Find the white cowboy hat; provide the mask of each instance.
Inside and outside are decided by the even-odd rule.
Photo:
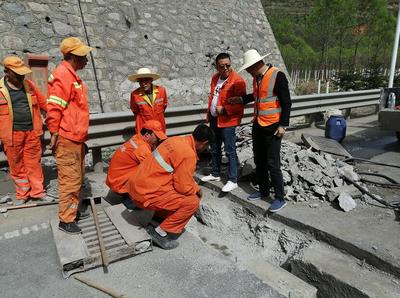
[[[267,54],[263,56],[259,56],[261,55],[254,49],[250,49],[244,53],[244,63],[242,67],[237,71],[240,72],[246,69],[261,60],[270,55],[270,53]]]
[[[156,73],[151,72],[151,70],[147,68],[139,68],[135,74],[133,74],[129,75],[128,78],[130,81],[136,82],[141,78],[151,78],[153,81],[159,79],[160,77],[160,75]]]

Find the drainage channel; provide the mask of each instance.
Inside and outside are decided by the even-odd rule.
[[[302,232],[270,218],[266,218],[261,214],[229,199],[224,197],[220,198],[215,190],[203,188],[203,198],[195,221],[191,221],[188,229],[206,244],[217,250],[237,264],[240,269],[248,270],[258,276],[265,277],[266,281],[272,284],[278,292],[288,297],[380,297],[399,297],[400,289],[400,280],[344,252],[334,248],[323,242],[316,239],[310,234]],[[302,279],[303,284],[297,280]]]

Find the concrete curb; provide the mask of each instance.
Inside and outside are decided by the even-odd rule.
[[[400,267],[387,260],[360,247],[355,244],[340,238],[330,233],[299,221],[293,218],[286,216],[281,213],[269,214],[267,210],[271,204],[263,200],[254,201],[252,202],[243,198],[248,194],[242,190],[240,184],[239,187],[231,192],[224,195],[224,197],[228,198],[232,201],[238,203],[256,213],[261,214],[297,230],[312,236],[317,240],[322,241],[340,250],[343,250],[358,259],[362,260],[380,270],[388,273],[400,278]],[[221,192],[222,186],[222,182],[203,182],[199,179],[204,175],[201,175],[196,172],[195,177],[199,184],[215,191]]]

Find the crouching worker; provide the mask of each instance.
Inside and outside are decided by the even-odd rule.
[[[163,131],[163,128],[160,122],[156,120],[150,120],[145,122],[141,131],[126,142],[115,152],[111,159],[107,174],[106,183],[114,193],[122,197],[122,201],[124,205],[131,209],[134,207],[130,200],[126,186],[129,176],[133,175],[139,165],[145,158],[149,156],[159,143],[167,138]]]
[[[202,124],[197,126],[192,135],[170,137],[161,143],[149,158],[145,159],[138,167],[134,174],[129,177],[127,185],[128,191],[131,198],[136,205],[141,208],[159,211],[166,215],[165,218],[158,227],[148,226],[148,232],[155,243],[163,249],[172,249],[178,247],[178,242],[169,238],[168,233],[175,234],[180,234],[189,220],[199,207],[199,202],[203,192],[193,178],[194,172],[196,168],[197,159],[197,153],[203,152],[214,139],[214,135],[211,129],[206,125]]]
[[[24,203],[29,199],[37,200],[45,197],[43,184],[44,178],[41,163],[41,159],[42,151],[40,138],[43,133],[42,124],[42,118],[40,110],[47,111],[46,98],[30,80],[25,80],[25,75],[32,72],[18,56],[10,56],[5,58],[3,62],[5,75],[0,81],[0,139],[3,143],[10,169],[10,175],[15,184],[16,190],[16,204],[20,205]]]

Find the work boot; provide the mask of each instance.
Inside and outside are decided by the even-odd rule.
[[[121,202],[122,202],[123,205],[129,210],[140,210],[140,208],[136,206],[134,202],[128,197],[124,197]]]
[[[60,221],[59,224],[59,229],[64,232],[70,234],[80,234],[81,232],[81,230],[76,223],[72,222],[73,223],[65,223]]]
[[[76,217],[76,222],[79,222],[77,221],[82,220],[90,217],[90,213],[87,209],[83,211],[79,211],[78,209]]]
[[[50,196],[46,194],[43,196],[38,198],[34,197],[30,197],[30,200],[32,200],[32,202],[37,203],[49,203],[57,201],[55,200],[57,199],[52,196]]]
[[[146,228],[147,231],[151,237],[154,243],[160,247],[160,248],[168,250],[176,248],[179,244],[178,242],[174,240],[170,240],[168,237],[168,235],[163,237],[156,232],[154,227],[150,225]]]
[[[6,195],[0,198],[0,204],[2,204],[12,202],[12,199],[9,194]]]
[[[23,199],[16,199],[14,203],[15,206],[19,206],[24,204],[28,201],[27,200]]]

